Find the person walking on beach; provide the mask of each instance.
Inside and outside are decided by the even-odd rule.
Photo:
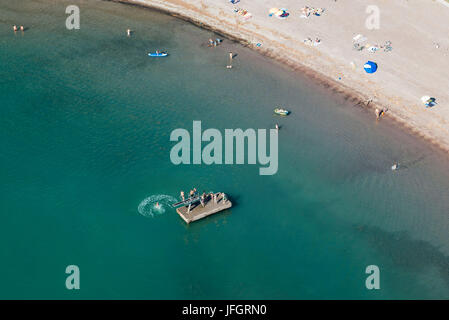
[[[20,27],[21,32],[22,31],[24,31],[24,26],[22,24]]]
[[[18,30],[16,25],[13,25],[13,31],[16,32]]]

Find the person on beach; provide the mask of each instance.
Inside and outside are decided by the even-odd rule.
[[[385,109],[380,109],[380,111],[377,107],[375,111],[376,113],[376,119],[379,120],[385,113]]]
[[[24,31],[24,28],[22,24],[20,27],[21,32],[22,31]]]
[[[16,32],[18,30],[16,25],[13,25],[13,31]]]
[[[379,119],[380,111],[377,107],[375,110],[376,117],[377,121]]]
[[[279,125],[277,124],[276,123],[275,128],[278,132],[279,130]]]
[[[128,37],[131,36],[131,30],[129,29],[127,29],[127,35]]]

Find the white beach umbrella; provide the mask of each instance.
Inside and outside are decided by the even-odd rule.
[[[271,8],[269,11],[270,14],[274,14],[278,12],[280,10],[277,8]]]
[[[279,10],[274,14],[277,16],[281,16],[284,12],[284,10]]]
[[[430,96],[423,96],[422,98],[421,96],[421,100],[423,103],[427,103],[431,98]]]

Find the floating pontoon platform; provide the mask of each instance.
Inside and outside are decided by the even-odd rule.
[[[189,206],[183,206],[176,209],[177,212],[185,222],[189,224],[191,222],[198,220],[232,207],[231,201],[225,197],[223,193],[216,193],[216,201],[208,194],[205,201],[204,206],[197,200],[192,202],[187,200],[184,202],[189,203]],[[188,209],[190,205],[190,210]]]

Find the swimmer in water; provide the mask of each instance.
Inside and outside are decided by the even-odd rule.
[[[394,171],[397,170],[399,167],[399,163],[398,162],[394,162],[393,166],[390,168]]]
[[[279,130],[279,125],[277,124],[276,123],[275,128],[278,132]]]
[[[159,202],[156,202],[155,208],[159,209],[160,207],[160,206]]]

